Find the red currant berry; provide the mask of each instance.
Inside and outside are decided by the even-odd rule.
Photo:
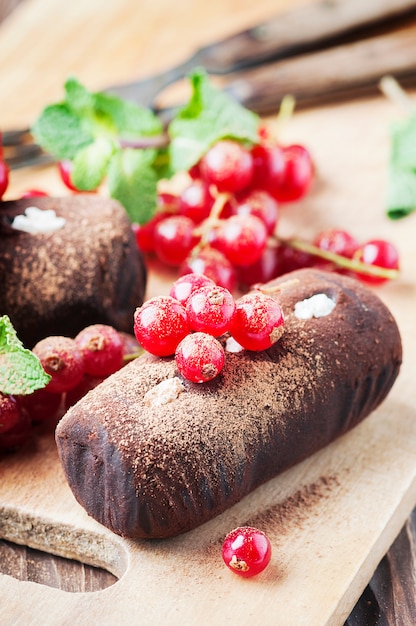
[[[201,332],[197,332],[188,335],[180,342],[176,349],[175,356],[176,364],[180,373],[188,380],[197,383],[201,383],[209,381],[216,377],[223,368],[225,360],[224,349],[217,339],[211,335]]]
[[[65,398],[65,409],[67,410],[77,402],[83,397],[90,391],[98,386],[106,377],[96,377],[85,374],[80,383],[73,389],[66,393]]]
[[[317,257],[303,251],[284,245],[280,245],[276,248],[276,252],[280,269],[279,274],[280,275],[303,268],[310,267],[316,264]]]
[[[215,238],[212,245],[220,250],[234,266],[245,266],[250,265],[258,260],[264,251],[267,240],[267,232],[266,227],[262,221],[257,217],[253,215],[235,215],[226,220],[222,220],[220,224],[216,229]]]
[[[188,217],[196,224],[198,224],[207,219],[214,203],[214,199],[209,190],[208,186],[201,180],[194,180],[181,194],[179,202],[179,214]]]
[[[278,185],[268,189],[279,202],[293,202],[302,198],[308,191],[313,178],[314,169],[312,160],[308,151],[303,146],[297,145],[293,145],[282,148],[285,162],[283,178]]]
[[[199,162],[194,165],[188,170],[188,173],[191,179],[195,180],[200,178],[201,176],[200,168],[200,164]]]
[[[238,272],[239,283],[245,291],[253,285],[265,283],[280,275],[281,273],[281,265],[277,251],[276,246],[267,246],[259,260],[248,266],[240,268]]]
[[[151,253],[155,251],[154,235],[154,231],[157,224],[170,215],[162,212],[157,212],[148,222],[142,225],[135,223],[132,224],[132,229],[135,236],[138,248],[144,253]]]
[[[157,198],[157,206],[159,211],[168,215],[171,215],[177,213],[179,209],[179,198],[176,194],[165,192],[159,192]]]
[[[144,303],[143,306],[137,309],[134,315],[134,333],[140,345],[149,352],[157,356],[168,356],[174,354],[179,343],[190,331],[185,308],[182,304],[170,296],[159,296],[151,299]]]
[[[119,336],[121,340],[123,348],[123,363],[125,357],[131,357],[138,356],[141,352],[141,348],[137,340],[134,335],[119,330]]]
[[[59,414],[59,410],[61,406],[62,398],[62,393],[50,393],[47,388],[43,388],[37,390],[30,394],[24,396],[20,396],[19,400],[21,404],[27,411],[33,422],[56,419]]]
[[[123,361],[123,343],[117,330],[108,325],[100,324],[93,324],[81,330],[75,338],[75,342],[83,356],[85,367],[85,373],[97,377],[106,377],[117,371],[122,367]]]
[[[10,430],[19,422],[21,409],[16,399],[12,396],[4,394],[0,392],[0,435]]]
[[[23,446],[28,440],[30,436],[32,428],[32,421],[27,411],[22,406],[20,413],[18,422],[11,428],[7,432],[0,434],[0,451],[13,451]]]
[[[81,380],[85,370],[83,356],[76,343],[73,339],[67,337],[57,336],[50,336],[38,342],[33,349],[34,354],[38,357],[44,370],[52,377],[46,388],[51,393],[63,393],[76,386]]]
[[[225,564],[230,570],[242,577],[248,578],[256,575],[263,571],[270,562],[272,551],[271,544],[267,536],[261,531],[255,528],[249,527],[240,527],[230,532],[226,537],[223,543],[222,550],[222,557]]]
[[[0,200],[8,188],[9,180],[9,169],[7,165],[4,161],[0,159]]]
[[[354,255],[354,259],[372,266],[376,266],[382,268],[399,270],[399,257],[398,252],[395,246],[387,241],[375,239],[377,240],[371,240],[365,243],[357,249]],[[385,283],[388,279],[363,273],[357,273],[357,277],[364,282],[375,285],[379,285]]]
[[[255,190],[249,192],[238,198],[237,202],[233,208],[234,214],[246,216],[247,215],[253,215],[262,220],[265,225],[269,235],[273,234],[277,224],[279,211],[277,202],[268,192],[260,190]]]
[[[236,280],[235,271],[233,267],[226,257],[219,251],[211,247],[205,247],[196,254],[187,258],[180,270],[181,275],[189,273],[203,274],[213,280],[214,283],[223,287],[232,292],[235,286]]]
[[[49,194],[46,192],[39,189],[29,189],[22,193],[21,198],[22,199],[30,198],[35,197],[47,197]]]
[[[315,246],[316,246],[323,250],[329,251],[348,258],[352,258],[359,245],[356,239],[346,231],[333,228],[321,232],[317,234],[313,242]]]
[[[71,178],[71,174],[73,167],[73,163],[69,160],[63,160],[58,163],[58,167],[59,171],[62,181],[66,187],[72,191],[78,192],[79,191],[73,184]]]
[[[235,314],[236,307],[234,299],[230,292],[225,288],[215,285],[202,287],[191,294],[186,304],[186,311],[189,324],[192,329],[218,337],[229,330]]]
[[[214,286],[215,284],[213,280],[202,274],[190,273],[179,277],[173,284],[169,295],[179,301],[183,305],[185,306],[188,299],[193,292],[204,286]]]
[[[259,293],[254,292],[241,297],[236,304],[236,311],[231,328],[231,333],[235,340],[244,348],[248,350],[257,351],[264,350],[270,347],[279,340],[283,333],[284,323],[283,314],[279,305],[272,297]]]
[[[180,266],[184,261],[198,240],[194,233],[195,224],[192,220],[184,216],[170,216],[157,223],[154,230],[154,242],[156,254],[161,261],[170,266]]]
[[[251,154],[246,148],[236,141],[226,140],[221,140],[212,146],[202,158],[200,164],[201,175],[206,182],[210,185],[215,185],[219,192],[232,193],[243,190],[250,184],[253,176],[253,159]]]
[[[285,161],[281,147],[276,144],[258,144],[252,148],[253,166],[254,166],[252,187],[262,189],[272,193],[274,189],[282,183],[284,175]]]

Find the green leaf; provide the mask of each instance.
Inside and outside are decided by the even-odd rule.
[[[32,133],[36,141],[43,149],[51,154],[58,160],[67,159],[73,160],[77,152],[93,142],[94,138],[91,132],[80,117],[72,111],[66,103],[60,103],[51,105],[45,108],[35,123],[32,128]]]
[[[124,137],[145,136],[152,136],[160,134],[163,129],[162,123],[156,115],[151,110],[139,106],[132,102],[123,100],[116,96],[102,92],[99,92],[94,95],[94,107],[98,113],[104,114],[111,118],[119,134]]]
[[[98,137],[95,141],[79,151],[76,155],[73,161],[73,169],[71,175],[72,181],[78,190],[89,191],[97,189],[106,174],[109,162],[115,148],[112,141],[105,137]]]
[[[107,178],[110,195],[121,203],[126,210],[132,222],[141,224],[145,223],[153,216],[156,207],[157,175],[152,165],[155,155],[154,150],[138,150],[127,148],[114,154],[110,161]]]
[[[37,389],[45,387],[51,378],[43,369],[41,363],[34,353],[24,347],[17,335],[8,316],[4,315],[0,317],[0,391],[5,394],[24,395],[32,393]]]
[[[399,219],[408,215],[416,210],[416,174],[412,171],[393,166],[391,166],[389,172],[388,178],[387,201],[387,215],[392,219]]]
[[[75,113],[79,115],[83,115],[90,112],[94,106],[94,96],[76,79],[72,77],[66,81],[64,86],[65,92],[65,101],[69,108]]]
[[[213,87],[204,71],[199,70],[192,73],[190,78],[193,89],[192,97],[187,105],[180,110],[169,126],[169,134],[171,139],[170,152],[173,171],[178,172],[187,170],[198,161],[211,145],[220,139],[229,138],[241,141],[254,143],[258,141],[258,127],[259,119],[257,115],[242,106],[225,93]]]
[[[413,115],[405,120],[395,123],[391,129],[391,151],[390,160],[393,166],[397,168],[401,168],[416,171],[416,115]]]

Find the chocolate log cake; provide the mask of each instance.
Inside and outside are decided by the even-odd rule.
[[[58,198],[40,197],[0,203],[0,313],[9,316],[22,342],[30,348],[40,339],[49,335],[75,336],[82,328],[94,323],[109,324],[122,331],[132,332],[134,309],[142,303],[146,284],[146,274],[143,260],[137,248],[128,218],[123,208],[117,202],[92,194],[76,194],[69,197]],[[30,220],[27,213],[35,214]]]
[[[286,275],[267,286],[278,287],[277,295],[285,316],[285,330],[280,340],[264,352],[227,352],[224,370],[209,383],[193,384],[180,377],[173,358],[157,358],[147,354],[110,377],[69,410],[57,427],[56,440],[66,476],[76,498],[91,516],[116,533],[131,538],[162,538],[176,535],[194,528],[222,512],[264,482],[299,462],[358,424],[384,400],[398,375],[402,357],[400,334],[392,315],[374,292],[346,276],[306,269]],[[311,305],[314,295],[327,304],[323,307]]]

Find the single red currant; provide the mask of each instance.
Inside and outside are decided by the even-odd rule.
[[[38,189],[28,189],[21,194],[21,199],[23,199],[35,197],[46,197],[50,194],[42,190]]]
[[[382,268],[399,270],[399,257],[398,252],[395,246],[389,242],[384,240],[374,239],[365,243],[356,250],[353,257],[354,259],[372,266],[376,266]],[[375,285],[380,285],[387,282],[387,278],[375,276],[363,273],[357,273],[357,277],[364,282]]]
[[[206,182],[210,185],[215,185],[219,192],[232,193],[243,190],[250,184],[253,176],[253,159],[251,153],[242,145],[236,141],[228,140],[220,140],[212,146],[202,158],[200,164],[201,175]]]
[[[180,197],[179,204],[179,214],[188,217],[196,224],[198,224],[205,220],[209,215],[214,203],[214,199],[206,183],[201,180],[194,180],[189,186],[185,188]]]
[[[141,346],[149,352],[157,356],[168,356],[174,354],[179,343],[190,331],[185,308],[180,302],[170,296],[159,296],[151,299],[144,303],[143,306],[137,309],[134,315],[134,332],[137,339]]]
[[[72,406],[88,393],[90,391],[99,385],[106,377],[96,377],[85,374],[81,381],[77,386],[66,393],[65,398],[65,408],[66,410]]]
[[[329,251],[348,258],[352,258],[359,245],[358,241],[354,237],[344,230],[333,228],[321,232],[317,234],[313,242],[315,246],[316,246],[323,250]]]
[[[247,578],[257,575],[265,569],[270,562],[272,553],[271,543],[267,536],[261,531],[252,527],[240,527],[230,532],[226,537],[223,543],[222,550],[222,557],[225,564],[230,570],[242,577]]]
[[[261,219],[265,225],[269,235],[273,234],[277,224],[279,211],[277,202],[268,192],[260,190],[253,190],[239,197],[233,208],[234,214],[246,216],[247,215],[253,215]]]
[[[154,231],[154,245],[156,254],[161,261],[170,266],[180,266],[184,261],[199,239],[194,234],[195,224],[191,219],[182,215],[174,215],[166,218],[156,224]]]
[[[235,340],[245,349],[255,351],[265,350],[271,346],[279,340],[283,333],[284,327],[284,319],[282,311],[278,303],[271,297],[261,293],[252,292],[243,296],[236,302],[236,311],[231,328],[231,333]]]
[[[262,221],[257,217],[253,215],[235,215],[226,220],[222,220],[215,232],[215,239],[210,243],[222,252],[234,266],[245,266],[250,265],[258,260],[264,251],[267,240],[267,232],[266,227]]]
[[[226,288],[231,292],[235,289],[236,278],[235,271],[229,260],[218,250],[207,245],[195,255],[192,255],[188,257],[180,269],[180,275],[191,273],[202,274],[210,278],[216,284]]]
[[[106,377],[117,371],[122,367],[124,350],[122,341],[119,334],[116,329],[108,325],[102,324],[94,324],[82,329],[74,339],[83,357],[85,366],[85,373],[95,377]]]
[[[0,158],[0,199],[2,198],[8,187],[9,181],[9,168],[5,161]]]
[[[72,182],[71,178],[71,174],[73,167],[72,161],[68,160],[63,160],[58,163],[59,174],[60,174],[62,181],[66,187],[72,191],[77,192],[79,191]]]
[[[313,178],[314,170],[313,163],[310,154],[307,149],[299,145],[292,145],[282,148],[285,162],[283,177],[279,184],[269,189],[270,193],[280,202],[293,202],[299,200],[306,194],[310,187]]]
[[[252,286],[268,282],[281,274],[281,264],[276,246],[266,246],[266,247],[261,257],[255,263],[245,267],[238,268],[238,273],[239,283],[245,291]]]
[[[185,306],[187,301],[193,292],[204,286],[215,286],[214,281],[202,274],[190,273],[182,276],[175,281],[171,287],[169,295],[177,300]]]
[[[11,428],[7,432],[0,434],[0,451],[13,451],[23,446],[29,439],[32,429],[32,421],[27,411],[22,406],[20,413],[18,422]]]
[[[285,163],[282,148],[276,144],[267,143],[267,145],[261,143],[253,147],[251,152],[253,159],[253,174],[252,187],[268,191],[270,193],[282,183],[284,177]]]
[[[82,378],[85,368],[83,356],[76,343],[72,338],[57,336],[52,336],[41,340],[34,346],[33,350],[34,354],[38,357],[45,371],[52,377],[46,388],[51,393],[63,393],[76,386]]]
[[[62,398],[62,393],[51,393],[47,387],[36,390],[30,394],[24,396],[20,396],[19,400],[21,404],[27,411],[33,422],[56,419],[59,415],[59,410],[61,406]]]
[[[218,337],[226,332],[230,329],[235,313],[236,307],[234,299],[230,292],[223,287],[214,285],[202,287],[191,294],[186,304],[186,311],[189,324],[192,329]]]
[[[146,223],[142,225],[135,223],[132,224],[132,229],[135,236],[138,248],[144,253],[151,253],[155,251],[154,232],[156,225],[161,221],[170,215],[170,214],[162,212],[156,212],[156,214]]]
[[[192,382],[199,383],[208,382],[217,376],[223,368],[225,360],[224,350],[220,342],[211,335],[200,332],[195,332],[184,337],[177,347],[175,353],[176,364],[180,373],[187,379]]]
[[[0,435],[10,430],[19,422],[21,409],[17,401],[13,396],[4,394],[0,392]]]

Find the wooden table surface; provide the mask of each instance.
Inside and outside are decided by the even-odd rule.
[[[45,104],[60,99],[64,80],[72,73],[92,90],[111,84],[158,72],[183,60],[198,47],[263,20],[289,7],[303,4],[302,0],[212,0],[208,1],[180,0],[172,3],[167,0],[120,0],[116,3],[106,0],[75,0],[71,3],[60,0],[24,0],[0,26],[0,130],[29,126]],[[372,99],[330,106],[321,110],[299,112],[287,130],[289,139],[310,142],[318,163],[318,181],[315,188],[314,206],[319,206],[320,186],[326,185],[325,199],[337,196],[339,224],[369,237],[377,234],[395,239],[400,247],[405,227],[397,234],[383,217],[383,197],[380,189],[384,184],[386,155],[367,153],[364,144],[368,131],[372,144],[387,149],[387,126],[397,116],[397,110],[380,95]],[[393,545],[381,561],[346,623],[350,626],[390,626],[397,624],[409,626],[416,620],[416,572],[415,555],[416,511],[412,512]],[[21,580],[32,580],[63,589],[86,591],[105,587],[114,581],[111,574],[2,541],[0,545],[0,573],[9,574]],[[6,197],[13,198],[29,187],[40,187],[58,195],[65,193],[55,168],[44,166],[13,171],[11,185]],[[345,121],[355,124],[352,133],[356,141],[356,155],[349,145],[348,159],[342,152],[345,130],[338,135],[336,129]],[[415,221],[411,216],[404,246],[407,260],[414,261],[414,237]],[[325,207],[314,220],[305,221],[304,233],[307,237],[321,225],[325,225]],[[414,289],[412,269],[409,265],[403,274],[401,292]],[[376,203],[381,222],[365,215],[366,203]],[[369,180],[380,183],[371,189],[361,187],[363,170],[368,164]],[[389,302],[395,302],[394,288],[386,287],[383,296]],[[331,157],[331,149],[340,159],[338,164]],[[298,217],[304,209],[302,205],[294,209]],[[328,129],[317,130],[328,119]],[[358,173],[355,168],[357,162],[362,170]],[[21,623],[17,615],[14,623]]]

